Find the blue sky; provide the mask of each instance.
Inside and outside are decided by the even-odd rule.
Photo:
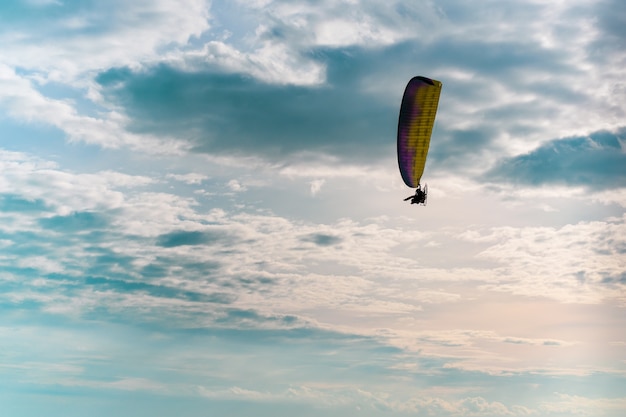
[[[347,416],[571,416],[616,417],[626,414],[626,45],[626,16],[619,0],[437,2],[341,0],[140,0],[126,1],[12,0],[0,4],[0,407],[3,416]],[[441,100],[424,177],[429,186],[428,206],[416,207],[401,201],[412,192],[403,185],[396,163],[396,125],[402,92],[410,77],[422,75],[443,81]]]

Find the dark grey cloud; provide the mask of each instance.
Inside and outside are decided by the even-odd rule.
[[[341,242],[342,238],[337,236],[328,234],[320,233],[313,233],[308,235],[301,238],[301,241],[306,242],[310,242],[315,244],[319,246],[332,246],[337,244]]]
[[[373,97],[366,97],[355,88],[354,81],[322,87],[280,86],[267,84],[239,75],[212,73],[191,73],[160,66],[143,73],[133,73],[125,69],[113,69],[102,74],[97,78],[110,98],[124,105],[134,121],[133,127],[139,131],[165,132],[184,136],[194,141],[196,152],[260,155],[270,159],[283,158],[287,155],[303,151],[362,155],[368,153],[372,145],[381,145],[395,135],[396,110],[378,101]]]
[[[272,278],[260,276],[261,277],[232,277],[231,279],[225,280],[221,283],[225,287],[236,287],[238,286],[247,290],[262,292],[269,290],[272,286],[277,284],[277,280]]]
[[[595,19],[597,28],[601,34],[595,42],[591,46],[590,53],[596,58],[604,60],[614,53],[626,50],[626,9],[620,0],[604,0],[598,2],[591,11],[591,15]]]
[[[75,232],[86,231],[96,229],[103,229],[107,227],[109,223],[107,219],[102,214],[94,212],[77,212],[64,216],[56,216],[40,219],[39,222],[44,228],[61,232]]]
[[[626,271],[620,274],[611,276],[606,276],[602,279],[602,283],[604,284],[613,285],[622,285],[626,286]]]
[[[176,231],[158,236],[156,244],[159,246],[166,247],[171,247],[191,245],[199,245],[221,243],[232,243],[232,236],[220,231]]]
[[[519,345],[526,344],[532,344],[527,340],[519,339],[507,337],[503,341],[504,343],[517,344],[521,344]]]
[[[85,269],[86,274],[106,274],[107,277],[112,278],[112,277],[121,278],[127,277],[134,272],[135,268],[134,262],[136,261],[135,257],[126,254],[122,252],[117,252],[108,248],[94,247],[89,246],[85,250],[86,253],[90,255],[89,260],[89,265]]]
[[[301,326],[304,324],[298,316],[288,315],[264,315],[252,309],[233,309],[231,308],[224,311],[222,316],[215,321],[219,324],[228,324],[229,326],[238,327],[242,325],[246,327],[265,324],[278,324],[282,326]]]
[[[47,207],[44,201],[37,199],[29,200],[22,197],[18,195],[12,194],[2,194],[0,197],[0,212],[39,212],[46,211]]]
[[[469,166],[474,159],[480,159],[483,152],[491,148],[495,135],[495,131],[491,128],[484,126],[478,128],[455,130],[439,129],[436,141],[432,141],[428,156],[429,165],[435,168],[440,167],[458,169],[463,169],[464,166]]]
[[[168,268],[162,265],[153,264],[149,264],[141,269],[141,275],[148,278],[161,278],[166,276],[168,272]]]
[[[485,174],[484,179],[491,181],[533,185],[549,184],[580,185],[603,189],[626,187],[626,153],[621,142],[626,136],[626,128],[622,128],[619,132],[615,133],[605,131],[595,132],[586,137],[572,137],[553,140],[526,154],[503,160]]]

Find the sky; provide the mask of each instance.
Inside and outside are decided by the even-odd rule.
[[[0,5],[0,412],[4,416],[251,416],[618,417],[626,414],[626,11],[621,0],[499,1],[423,0],[3,0]],[[402,200],[413,193],[401,181],[396,158],[397,121],[401,97],[408,80],[417,74],[442,81],[443,89],[423,181],[428,184],[428,204],[422,208]]]

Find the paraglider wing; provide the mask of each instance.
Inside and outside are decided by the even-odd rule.
[[[420,184],[420,180],[423,173],[438,105],[442,85],[439,81],[420,76],[411,79],[407,85],[402,100],[399,117],[397,141],[398,162],[402,178],[408,187],[415,188]]]

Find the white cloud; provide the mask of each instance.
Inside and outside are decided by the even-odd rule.
[[[166,178],[172,178],[175,180],[183,182],[194,185],[201,184],[205,180],[209,178],[205,175],[196,173],[189,173],[185,174],[167,174]]]
[[[551,413],[565,413],[569,415],[594,416],[616,415],[621,412],[626,412],[626,398],[592,398],[561,393],[556,393],[557,399],[553,402],[549,402],[543,403],[540,407],[541,411]]]
[[[211,40],[204,45],[203,49],[199,51],[195,50],[172,54],[169,59],[170,63],[186,70],[200,71],[208,65],[230,72],[246,74],[268,83],[281,84],[312,85],[320,84],[325,78],[325,66],[301,55],[298,51],[290,48],[288,44],[276,41],[263,40],[258,42],[251,50],[240,50],[224,41],[218,40]]]
[[[247,188],[241,184],[238,180],[234,179],[229,181],[227,185],[230,190],[234,192],[243,192],[247,190]]]
[[[42,200],[50,209],[58,214],[65,215],[75,211],[102,210],[118,208],[123,204],[124,196],[121,191],[115,189],[119,187],[125,188],[142,187],[155,182],[146,176],[134,176],[112,171],[105,171],[93,174],[79,174],[66,171],[56,167],[54,163],[36,158],[28,154],[3,151],[0,155],[0,192],[20,196],[28,200]]]
[[[621,252],[626,243],[622,238],[626,233],[626,223],[624,218],[611,221],[584,222],[568,225],[561,228],[541,227],[495,229],[492,233],[506,236],[501,242],[486,249],[478,256],[494,260],[502,264],[501,283],[489,283],[488,287],[527,295],[544,295],[568,302],[599,302],[606,297],[621,297],[619,287],[612,288],[602,283],[608,279],[617,279],[626,268],[626,260]]]
[[[114,67],[128,66],[135,69],[147,63],[160,61],[160,48],[185,45],[191,37],[208,29],[208,4],[203,0],[170,0],[148,1],[140,0],[131,2],[119,1],[108,2],[105,8],[96,2],[84,4],[80,9],[63,8],[53,17],[40,22],[29,22],[17,20],[0,31],[0,41],[3,45],[0,55],[0,106],[13,118],[31,123],[45,123],[63,130],[70,141],[77,141],[109,148],[127,147],[153,153],[180,153],[186,146],[177,139],[130,133],[127,128],[130,119],[123,114],[107,108],[99,96],[92,78],[96,73]],[[83,114],[80,105],[71,100],[55,99],[41,93],[38,87],[47,85],[51,81],[84,91],[86,98],[104,106],[98,116]],[[58,7],[57,3],[36,1],[36,7]]]
[[[200,34],[209,28],[208,23],[209,16],[208,3],[203,0],[140,0],[131,2],[114,0],[104,6],[96,1],[84,3],[83,7],[72,10],[64,7],[62,15],[58,14],[34,24],[19,21],[0,32],[0,40],[3,46],[0,56],[0,61],[7,65],[38,72],[46,79],[64,82],[72,82],[83,77],[87,72],[103,70],[115,66],[133,66],[157,58],[160,49],[172,44],[184,45],[191,36]]]
[[[325,182],[325,180],[323,179],[318,179],[310,182],[310,187],[311,185],[310,191],[312,196],[315,196],[321,189]]]
[[[0,107],[5,108],[8,115],[19,121],[26,121],[32,123],[44,123],[58,128],[65,133],[70,141],[81,142],[89,144],[96,144],[104,148],[118,148],[123,146],[152,153],[167,153],[180,154],[186,145],[176,139],[131,133],[127,131],[126,127],[129,121],[127,117],[115,111],[103,112],[100,117],[89,116],[80,114],[72,102],[68,100],[60,100],[47,97],[39,92],[27,78],[17,75],[13,69],[0,64]]]

